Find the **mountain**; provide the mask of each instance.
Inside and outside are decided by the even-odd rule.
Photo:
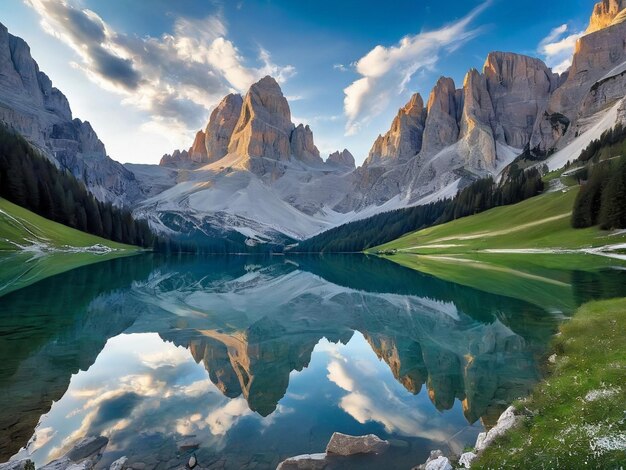
[[[89,122],[73,118],[69,103],[64,94],[53,86],[48,76],[41,71],[31,55],[29,46],[20,38],[9,34],[7,28],[0,22],[0,121],[24,137],[44,155],[61,167],[70,171],[74,176],[83,181],[91,192],[102,202],[111,202],[119,206],[132,204],[143,197],[133,173],[120,164],[107,156],[105,146],[99,139]]]
[[[189,147],[163,156],[159,165],[121,165],[111,160],[89,124],[73,118],[67,100],[38,68],[24,42],[1,29],[0,44],[0,120],[15,129],[60,166],[80,177],[98,198],[120,204],[132,204],[136,215],[147,219],[159,232],[218,251],[272,251],[345,223],[395,209],[421,205],[449,197],[478,179],[492,176],[497,182],[514,160],[525,166],[547,166],[551,171],[574,159],[593,140],[626,118],[624,95],[626,86],[625,0],[603,0],[594,7],[586,34],[577,41],[571,68],[561,75],[555,74],[539,59],[509,52],[491,52],[481,70],[469,69],[460,88],[450,77],[440,77],[426,100],[417,93],[398,112],[388,131],[377,138],[362,166],[355,169],[353,156],[346,150],[331,154],[324,162],[316,145],[311,127],[293,123],[289,104],[276,80],[268,76],[253,84],[245,95],[229,94],[212,112],[204,129],[199,129]]]
[[[153,184],[154,177],[165,170],[172,171],[170,188],[140,203],[136,211],[137,216],[148,218],[155,228],[209,249],[249,251],[276,249],[333,226],[347,216],[333,209],[346,195],[354,168],[354,159],[348,150],[337,152],[324,161],[315,145],[312,131],[308,125],[294,125],[289,105],[276,81],[268,75],[251,86],[245,97],[233,94],[226,96],[212,113],[204,131],[198,132],[191,149],[164,156],[160,167],[144,168],[137,175],[142,185]]]

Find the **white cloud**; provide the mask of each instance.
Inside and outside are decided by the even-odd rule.
[[[461,20],[438,29],[402,38],[397,45],[389,47],[378,45],[356,62],[356,71],[362,76],[344,89],[344,111],[347,118],[346,135],[353,135],[365,124],[385,109],[390,98],[403,92],[407,84],[417,71],[432,70],[439,60],[442,53],[450,53],[478,34],[481,28],[469,29],[470,24],[492,1],[488,0],[473,10]]]
[[[122,103],[147,113],[151,119],[141,129],[153,132],[163,132],[174,141],[191,140],[195,132],[204,122],[210,111],[223,96],[231,92],[245,92],[252,83],[269,73],[282,83],[295,73],[294,67],[275,65],[268,51],[260,47],[256,59],[257,67],[249,66],[233,42],[227,39],[227,26],[219,14],[199,19],[176,18],[172,33],[156,37],[140,37],[117,32],[95,12],[82,8],[75,2],[51,0],[25,0],[41,16],[41,25],[44,30],[73,49],[79,59],[71,65],[82,70],[89,79],[104,89],[120,94],[123,98]]]
[[[568,34],[569,28],[567,24],[564,24],[555,28],[540,42],[538,50],[543,57],[547,65],[552,68],[555,73],[564,73],[571,65],[572,61],[572,57],[577,40],[584,35],[584,31]]]
[[[213,435],[224,435],[238,422],[240,418],[253,414],[244,398],[240,397],[228,401],[226,404],[211,411],[206,419],[206,421]]]

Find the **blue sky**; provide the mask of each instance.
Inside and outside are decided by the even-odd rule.
[[[211,110],[224,95],[232,91],[244,93],[250,84],[267,73],[278,78],[291,106],[294,121],[311,124],[317,145],[323,156],[336,149],[348,148],[361,163],[377,135],[386,131],[398,109],[417,91],[426,99],[438,76],[451,76],[459,88],[469,67],[481,68],[487,53],[493,50],[511,51],[541,57],[558,70],[565,70],[575,40],[585,28],[595,0],[517,0],[447,0],[395,0],[391,1],[343,0],[292,1],[274,0],[4,0],[0,18],[12,34],[25,38],[41,68],[68,97],[75,116],[92,123],[112,158],[124,162],[157,163],[163,153],[190,146],[195,131],[204,126]]]

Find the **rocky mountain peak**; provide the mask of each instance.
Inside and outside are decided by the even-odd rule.
[[[238,94],[230,94],[223,98],[219,104],[212,112],[208,123],[205,130],[205,146],[207,154],[207,162],[213,162],[219,160],[228,153],[228,147],[233,133],[240,116],[243,103],[243,98]]]
[[[529,142],[535,122],[540,112],[546,106],[551,94],[558,86],[558,76],[551,71],[544,62],[539,59],[508,52],[492,52],[488,56],[483,69],[486,88],[490,97],[493,111],[493,119],[500,127],[494,126],[494,137],[504,143],[514,148],[521,149]]]
[[[403,108],[401,108],[393,121],[390,129],[384,136],[380,135],[376,140],[365,163],[367,165],[383,163],[390,161],[406,161],[421,151],[422,143],[422,138],[426,116],[423,100],[419,93],[415,93]]]
[[[343,151],[336,151],[330,154],[325,162],[330,165],[330,164],[351,169],[355,169],[355,160],[353,156],[347,149],[343,149]]]
[[[323,161],[320,156],[320,153],[314,143],[312,130],[311,132],[309,125],[300,124],[292,130],[290,138],[292,155],[297,159],[306,163],[321,165]]]
[[[204,131],[200,130],[196,134],[194,141],[189,151],[189,156],[191,161],[195,163],[203,163],[208,161],[207,154],[207,150],[205,144],[206,135]]]
[[[459,113],[461,108],[463,99],[457,92],[453,79],[446,77],[440,77],[431,92],[429,98],[427,105],[427,114],[422,142],[422,152],[426,154],[433,154],[447,146],[453,144],[458,138],[459,129],[458,124]]]
[[[595,4],[586,33],[591,33],[606,28],[612,24],[620,12],[626,9],[626,0],[603,0]]]
[[[253,158],[268,158],[274,160],[288,160],[291,154],[290,136],[294,126],[291,121],[291,115],[289,105],[278,84],[272,77],[267,76],[251,86],[243,101],[242,109],[236,125],[228,148],[229,152]]]

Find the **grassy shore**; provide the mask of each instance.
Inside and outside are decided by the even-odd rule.
[[[515,404],[524,416],[523,423],[495,441],[472,465],[472,469],[531,468],[570,469],[578,468],[617,469],[626,467],[626,343],[623,338],[626,327],[626,298],[586,303],[576,313],[573,319],[563,324],[553,346],[554,355],[548,378],[539,385],[529,397]]]
[[[77,267],[118,257],[133,255],[143,251],[137,247],[118,243],[85,233],[44,218],[6,200],[0,198],[0,296],[34,283],[44,278],[70,270]]]
[[[408,234],[402,237],[367,251],[374,252],[381,250],[396,250],[400,252],[427,255],[451,255],[492,252],[500,250],[571,250],[588,249],[626,242],[626,233],[605,232],[596,227],[584,229],[573,229],[570,224],[571,211],[579,187],[573,187],[560,191],[541,195],[514,205],[498,207],[482,213]]]

